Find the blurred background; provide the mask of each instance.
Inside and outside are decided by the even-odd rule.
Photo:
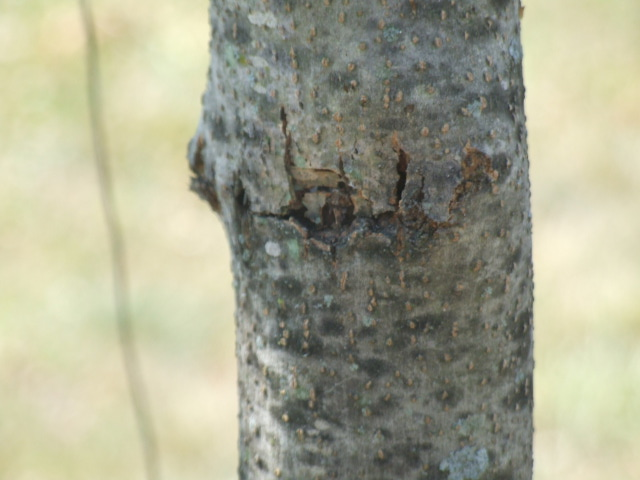
[[[640,2],[629,0],[526,0],[523,33],[534,218],[534,245],[536,289],[535,480],[634,480],[640,478],[640,145]],[[108,248],[91,149],[85,93],[84,39],[77,4],[71,0],[3,0],[0,6],[0,480],[143,479],[142,461],[114,328]],[[94,4],[102,47],[103,92],[117,200],[127,242],[138,343],[158,427],[165,479],[235,479],[237,453],[233,302],[228,249],[220,223],[206,204],[189,191],[185,147],[197,124],[208,63],[207,1],[139,0],[135,2],[96,0]]]

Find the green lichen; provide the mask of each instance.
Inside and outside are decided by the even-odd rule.
[[[362,321],[362,322],[365,327],[370,327],[373,325],[374,321],[375,320],[371,317],[367,316],[363,316]]]
[[[396,42],[401,34],[402,32],[401,30],[395,27],[389,26],[384,29],[383,34],[384,39],[388,42]]]
[[[466,108],[470,113],[472,115],[477,119],[481,116],[483,108],[483,103],[479,100],[477,100],[467,105]]]
[[[432,105],[435,100],[437,99],[438,91],[425,84],[419,84],[412,90],[411,95],[411,100],[419,105],[426,106]]]
[[[300,248],[297,239],[292,239],[287,242],[287,246],[290,258],[297,260],[300,258]]]
[[[353,169],[345,168],[345,174],[351,179],[358,181],[362,181],[363,179],[362,174],[359,170],[355,169]]]
[[[364,395],[360,396],[357,402],[357,405],[361,408],[366,408],[372,405],[373,403],[373,399],[368,395]]]
[[[487,423],[485,415],[476,414],[478,415],[471,415],[463,419],[459,419],[456,423],[456,427],[458,428],[458,432],[462,435],[467,436],[472,436],[476,435],[483,430],[483,428]]]
[[[308,400],[310,397],[310,392],[308,388],[299,387],[294,390],[294,397],[299,400]]]
[[[238,55],[237,49],[231,44],[227,44],[224,50],[224,59],[226,63],[229,67],[236,67],[238,63],[237,59]]]

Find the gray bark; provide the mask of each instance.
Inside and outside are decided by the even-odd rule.
[[[308,0],[211,0],[211,62],[201,124],[190,145],[190,165],[195,174],[193,186],[222,216],[230,241],[237,298],[237,346],[240,400],[240,479],[531,479],[532,471],[532,298],[531,233],[518,0]]]

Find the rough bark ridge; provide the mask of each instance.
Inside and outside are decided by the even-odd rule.
[[[194,187],[223,217],[231,243],[237,300],[237,350],[239,366],[241,479],[519,479],[531,479],[532,401],[532,283],[528,171],[517,0],[329,0],[307,1],[259,0],[211,0],[212,58],[202,120],[189,148]]]

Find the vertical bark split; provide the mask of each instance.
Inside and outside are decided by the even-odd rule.
[[[532,422],[532,283],[528,172],[517,1],[328,0],[313,2],[212,0],[212,59],[201,124],[190,146],[190,164],[196,176],[192,185],[221,214],[230,238],[237,296],[237,350],[240,379],[240,477],[298,479],[531,479]]]

